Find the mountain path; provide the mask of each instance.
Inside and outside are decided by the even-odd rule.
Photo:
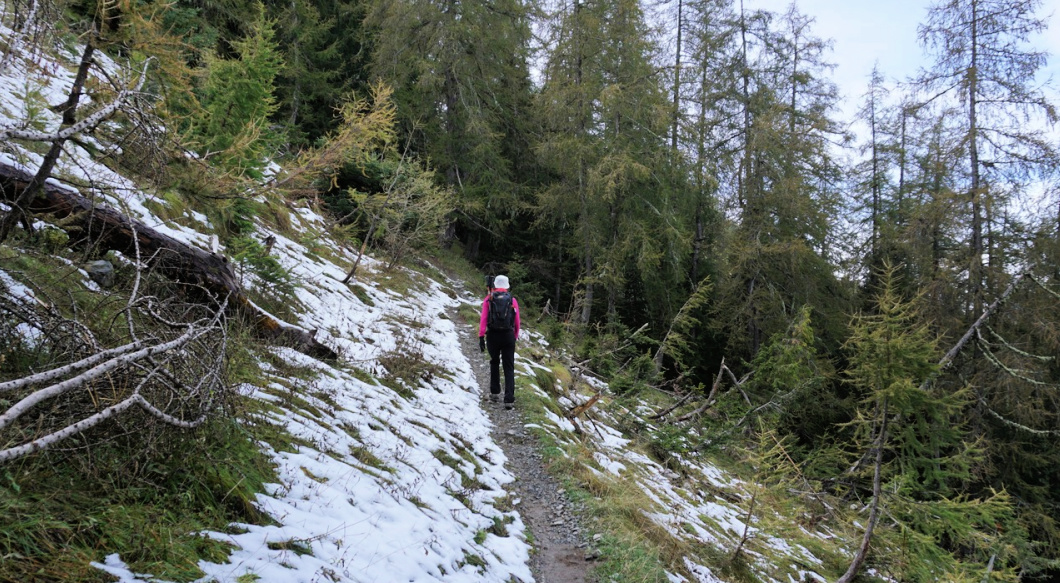
[[[489,367],[488,354],[479,351],[476,322],[468,324],[459,324],[461,349],[470,362],[481,391],[481,403],[493,423],[492,435],[508,459],[507,467],[517,479],[507,488],[532,537],[533,545],[530,561],[530,567],[537,583],[586,583],[592,580],[589,574],[595,554],[580,525],[578,508],[568,500],[562,487],[545,469],[537,439],[524,427],[525,423],[519,406],[520,396],[517,387],[515,410],[505,410],[501,404],[489,401]],[[461,321],[455,314],[451,314],[455,322]]]

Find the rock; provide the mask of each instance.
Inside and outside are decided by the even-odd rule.
[[[85,266],[85,270],[88,274],[91,280],[103,288],[111,288],[115,283],[115,270],[113,264],[105,260],[97,260],[89,262]]]

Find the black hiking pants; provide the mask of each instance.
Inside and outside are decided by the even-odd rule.
[[[514,330],[506,331],[487,331],[486,338],[487,349],[490,356],[490,393],[497,396],[501,391],[499,369],[503,365],[504,381],[504,403],[514,403],[514,362],[515,340]]]

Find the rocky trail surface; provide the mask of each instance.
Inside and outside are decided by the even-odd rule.
[[[515,410],[505,410],[501,404],[489,401],[489,366],[488,355],[480,352],[474,326],[468,326],[465,334],[461,334],[461,349],[471,364],[482,392],[482,403],[494,425],[493,436],[508,458],[507,467],[517,478],[509,487],[511,495],[533,538],[534,551],[531,555],[531,568],[537,583],[581,583],[590,581],[589,574],[595,554],[579,524],[579,516],[576,508],[567,498],[561,485],[546,471],[536,437],[526,429],[522,411],[519,406],[520,396],[517,388]]]

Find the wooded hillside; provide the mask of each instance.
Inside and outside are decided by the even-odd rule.
[[[664,391],[679,407],[658,416],[677,428],[693,424],[705,433],[699,449],[732,448],[748,458],[781,443],[802,489],[835,495],[867,508],[864,545],[844,581],[873,565],[898,580],[935,580],[940,563],[974,581],[985,575],[1043,581],[1060,574],[1060,205],[1057,193],[1056,93],[1036,80],[1048,57],[1031,43],[1046,28],[1041,0],[957,0],[932,4],[918,32],[930,65],[916,77],[890,83],[884,71],[873,71],[855,120],[840,120],[827,43],[795,5],[784,13],[747,10],[733,0],[682,0],[661,4],[622,0],[452,2],[447,0],[230,1],[225,3],[4,0],[0,63],[61,41],[77,47],[81,64],[61,102],[27,90],[24,118],[0,120],[4,154],[15,145],[41,153],[10,194],[0,241],[31,231],[33,213],[56,210],[34,202],[54,178],[85,192],[93,185],[51,172],[67,141],[76,141],[108,164],[156,185],[159,198],[209,201],[223,227],[221,241],[281,296],[290,283],[269,259],[269,244],[247,234],[261,197],[310,201],[329,211],[331,232],[361,254],[372,248],[393,265],[445,248],[457,248],[486,274],[506,273],[527,316],[573,347],[576,361],[610,378],[619,391]],[[44,127],[37,112],[51,109],[63,118],[59,128]],[[99,237],[90,221],[74,227],[93,244]],[[284,299],[262,308],[282,314]]]

